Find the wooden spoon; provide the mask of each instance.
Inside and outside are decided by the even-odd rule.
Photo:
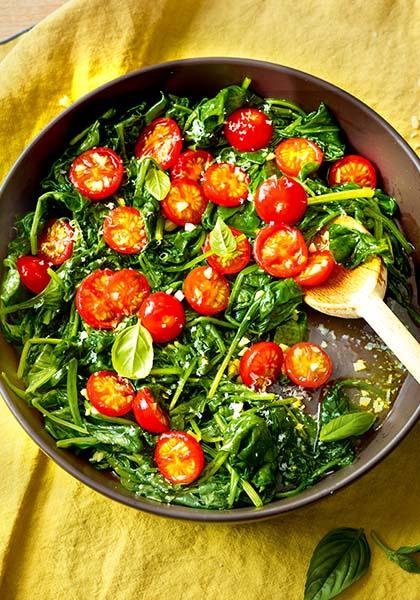
[[[385,295],[387,280],[387,270],[380,257],[374,257],[365,263],[354,269],[350,270],[340,266],[335,267],[333,273],[326,283],[307,290],[304,298],[306,303],[313,308],[326,314],[344,318],[364,318],[416,380],[420,383],[420,345],[382,299]],[[366,232],[365,228],[353,218],[343,215],[334,220],[334,223]]]

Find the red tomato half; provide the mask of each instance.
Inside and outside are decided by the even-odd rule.
[[[112,329],[118,324],[119,319],[112,310],[108,296],[108,289],[109,281],[114,272],[109,269],[95,271],[83,279],[76,292],[76,307],[80,315],[87,325],[94,328],[105,329]]]
[[[22,283],[31,291],[37,294],[43,291],[47,286],[50,281],[50,276],[47,271],[49,265],[43,259],[33,256],[21,256],[16,261],[17,269]]]
[[[228,141],[233,147],[242,152],[255,151],[263,148],[267,146],[272,136],[273,128],[271,121],[268,116],[258,109],[247,107],[238,109],[229,116],[224,129],[224,133]]]
[[[215,163],[206,170],[203,177],[203,186],[204,192],[207,198],[216,204],[229,207],[238,206],[243,203],[248,195],[250,179],[247,173],[239,167],[229,163]]]
[[[265,389],[276,381],[280,375],[283,362],[283,353],[279,345],[273,342],[258,342],[247,349],[240,361],[240,375],[244,384],[258,390]]]
[[[329,171],[328,178],[329,185],[332,186],[348,183],[355,183],[362,187],[368,187],[375,188],[377,180],[375,168],[369,160],[359,155],[347,155],[333,163]]]
[[[183,289],[186,299],[192,308],[199,313],[205,315],[213,315],[225,310],[229,302],[230,288],[228,281],[219,273],[210,266],[201,266],[193,269],[187,276],[184,281]]]
[[[199,181],[206,170],[213,160],[213,156],[208,152],[204,150],[187,150],[179,156],[171,171],[171,175],[172,179],[185,178],[195,181]]]
[[[133,269],[122,269],[112,274],[109,278],[107,290],[107,294],[109,301],[110,308],[115,315],[119,317],[132,315],[138,312],[142,303],[150,293],[150,286],[145,276],[140,272]]]
[[[194,437],[186,432],[176,431],[168,431],[160,436],[157,442],[154,454],[154,458],[161,473],[167,480],[174,484],[189,484],[196,480],[200,475],[204,467],[205,460],[203,451],[200,445]]]
[[[301,342],[292,346],[287,352],[285,358],[285,369],[288,376],[294,383],[300,386],[308,388],[317,388],[324,384],[329,378],[333,369],[332,363],[327,353],[319,345],[309,342]]]
[[[53,219],[47,223],[46,227],[39,237],[38,242],[38,256],[55,266],[62,265],[71,255],[73,250],[74,240],[74,230],[68,221],[64,219]]]
[[[306,267],[295,277],[295,281],[299,284],[305,287],[317,286],[323,283],[328,279],[332,272],[335,264],[332,254],[328,251],[318,252],[310,253]]]
[[[95,408],[101,413],[108,416],[121,416],[127,414],[131,409],[135,395],[135,391],[130,381],[110,371],[101,371],[91,374],[87,382],[86,388],[88,399]]]
[[[173,296],[162,292],[156,292],[147,297],[141,305],[139,313],[139,317],[143,326],[147,329],[152,336],[154,342],[159,343],[165,343],[177,337],[183,329],[185,324],[185,311],[180,301]]]
[[[170,430],[170,425],[169,417],[156,401],[152,392],[149,388],[145,387],[139,390],[134,399],[133,406],[134,415],[137,422],[142,428],[151,433],[162,433]]]
[[[110,148],[102,147],[98,147],[87,150],[76,158],[71,165],[69,175],[70,180],[77,190],[83,195],[93,200],[98,200],[103,199],[114,194],[119,187],[122,181],[124,169],[122,158]]]
[[[135,154],[136,158],[151,157],[159,164],[162,169],[168,169],[174,165],[182,149],[182,141],[181,132],[176,122],[169,118],[158,118],[151,122],[141,133],[135,147]]]
[[[180,178],[172,182],[170,190],[167,196],[161,203],[162,210],[166,218],[177,225],[182,226],[188,223],[199,224],[208,202],[204,195],[202,188],[197,182],[189,179]]]
[[[257,263],[261,268],[273,276],[282,278],[295,276],[303,270],[306,265],[308,258],[308,251],[303,237],[300,231],[296,228],[281,224],[275,224],[266,226],[258,232],[254,244],[254,256]]]
[[[243,269],[249,262],[251,254],[251,247],[249,241],[242,232],[231,227],[230,229],[236,239],[241,235],[244,239],[238,242],[236,249],[232,254],[226,257],[222,256],[214,255],[208,257],[207,261],[210,266],[218,272],[222,274],[232,274],[237,273]],[[208,235],[203,246],[203,252],[207,252],[211,250],[210,241],[210,235]]]
[[[137,209],[127,206],[118,206],[110,211],[104,218],[103,229],[104,239],[108,246],[119,253],[126,254],[133,254],[141,252],[148,242],[147,234],[144,222],[141,214]]]
[[[314,142],[306,138],[290,138],[282,141],[275,149],[275,159],[278,167],[285,175],[297,176],[306,163],[316,163],[320,166],[323,159],[323,152],[319,146]]]
[[[279,179],[274,175],[266,180],[257,188],[254,199],[256,212],[265,223],[285,223],[289,225],[293,225],[303,217],[307,207],[307,195],[305,189],[296,181],[288,177],[284,176]]]

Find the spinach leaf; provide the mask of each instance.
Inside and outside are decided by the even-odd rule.
[[[308,339],[308,331],[307,316],[305,312],[297,311],[292,315],[290,319],[276,328],[273,341],[278,344],[284,344],[290,346],[294,344]]]
[[[335,260],[347,268],[354,268],[365,262],[372,256],[377,255],[381,256],[386,263],[392,263],[392,258],[387,240],[383,238],[376,240],[372,234],[361,232],[355,229],[348,228],[339,224],[332,224],[329,228],[329,246]]]
[[[364,434],[372,426],[376,419],[375,415],[370,412],[350,412],[335,418],[322,426],[319,437],[322,442],[330,442],[345,439],[351,436],[358,436]]]
[[[403,546],[395,550],[386,545],[379,537],[375,531],[371,531],[371,535],[376,544],[384,551],[388,559],[396,563],[399,567],[408,572],[413,573],[420,573],[420,544],[413,546]]]
[[[149,332],[138,322],[134,325],[127,327],[118,333],[113,344],[111,353],[113,369],[121,376],[133,379],[138,379],[147,377],[151,370],[153,365],[153,341]]]
[[[309,565],[305,587],[304,600],[330,600],[338,595],[365,574],[370,564],[370,549],[363,529],[343,528],[333,530],[323,537],[315,549]]]

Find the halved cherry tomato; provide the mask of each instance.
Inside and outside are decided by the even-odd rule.
[[[271,121],[267,115],[261,111],[255,108],[246,107],[240,108],[233,112],[229,117],[224,128],[224,133],[228,141],[233,147],[242,152],[255,151],[267,146],[272,136],[273,128]]]
[[[222,274],[232,274],[237,273],[243,269],[249,262],[251,254],[251,247],[248,239],[245,237],[243,233],[236,229],[230,228],[235,238],[244,237],[237,244],[235,251],[228,256],[223,256],[213,255],[208,257],[207,261],[210,266],[218,272]],[[207,252],[211,250],[210,241],[210,235],[208,235],[203,246],[203,252]]]
[[[134,399],[133,406],[133,410],[136,421],[142,428],[151,433],[162,433],[170,430],[170,423],[169,418],[165,411],[161,408],[155,399],[151,389],[144,387],[139,390]]]
[[[83,279],[76,292],[76,307],[80,315],[87,325],[94,328],[105,329],[112,329],[118,324],[119,319],[112,310],[108,296],[108,289],[109,281],[114,272],[109,269],[95,271]]]
[[[47,271],[48,267],[48,263],[36,256],[21,256],[16,261],[17,269],[22,283],[31,291],[37,294],[43,291],[49,283],[51,278]]]
[[[253,248],[255,260],[260,267],[274,277],[293,277],[302,271],[306,265],[308,260],[308,251],[303,237],[301,233],[298,229],[282,224],[274,224],[265,227],[259,231],[256,237]]]
[[[144,222],[141,213],[133,207],[125,206],[118,206],[110,211],[104,218],[103,229],[104,239],[108,246],[119,253],[126,254],[133,254],[141,252],[148,242],[147,234]]]
[[[167,480],[174,484],[189,484],[196,480],[200,475],[204,467],[205,460],[203,451],[200,445],[194,437],[186,432],[176,431],[169,431],[162,434],[158,439],[154,454],[154,458],[161,473]]]
[[[187,150],[180,155],[171,170],[171,175],[172,179],[186,178],[190,180],[196,181],[200,180],[205,170],[206,170],[213,160],[213,156],[208,152],[204,150]]]
[[[293,225],[303,217],[307,207],[307,195],[305,189],[296,181],[288,177],[284,176],[278,179],[275,174],[267,179],[257,188],[254,199],[256,212],[265,223],[285,223],[289,225]]]
[[[202,182],[205,195],[210,200],[216,204],[231,207],[238,206],[243,203],[248,195],[250,180],[249,175],[241,168],[230,163],[215,163],[205,171]]]
[[[283,362],[283,353],[279,345],[273,342],[258,342],[249,347],[241,358],[239,370],[241,378],[244,384],[258,390],[265,389],[276,381],[280,375]]]
[[[146,126],[139,137],[135,147],[135,154],[136,158],[151,157],[159,164],[162,169],[168,169],[174,165],[182,149],[182,141],[181,132],[176,122],[172,119],[163,117],[156,119]]]
[[[101,200],[115,193],[122,181],[124,169],[121,157],[110,148],[102,147],[96,147],[88,150],[77,157],[72,163],[70,168],[69,177],[72,183],[81,194],[93,200]]]
[[[165,343],[177,337],[181,332],[185,324],[185,312],[181,302],[173,296],[162,292],[156,292],[147,297],[143,302],[140,308],[139,315],[142,324],[149,332],[152,336],[154,342],[159,343]]]
[[[172,182],[170,190],[165,199],[160,203],[165,217],[177,225],[183,226],[188,223],[199,224],[208,202],[204,195],[202,188],[197,182],[189,179],[181,178]]]
[[[297,176],[305,164],[312,163],[317,163],[318,167],[314,168],[315,171],[321,165],[323,158],[323,152],[319,146],[314,142],[306,138],[290,138],[282,141],[275,149],[275,159],[278,167],[285,175]]]
[[[110,371],[101,371],[91,374],[87,382],[86,389],[89,402],[102,414],[109,416],[121,416],[127,414],[132,408],[133,401],[135,396],[135,391],[130,381]]]
[[[355,183],[361,186],[375,188],[377,180],[375,168],[369,160],[359,155],[348,155],[334,162],[329,171],[328,176],[328,181],[330,186],[340,185],[347,183]]]
[[[294,383],[300,386],[308,388],[317,388],[324,384],[329,378],[332,372],[333,368],[331,360],[327,353],[319,345],[309,342],[301,342],[292,346],[287,352],[285,358],[285,369],[288,376]]]
[[[297,283],[305,287],[317,286],[325,282],[332,273],[335,263],[333,256],[329,251],[319,252],[309,253],[308,261],[306,267],[294,278]]]
[[[73,250],[74,240],[74,230],[68,221],[64,219],[54,219],[49,221],[38,239],[38,256],[55,266],[62,265],[71,255]]]
[[[137,314],[142,303],[150,293],[150,287],[146,278],[141,272],[127,268],[118,271],[112,274],[109,279],[107,289],[107,293],[110,307],[114,314],[119,317]]]
[[[222,311],[227,307],[229,301],[230,289],[228,281],[219,273],[210,266],[201,266],[193,269],[187,276],[184,281],[183,289],[186,299],[192,308],[199,313],[205,315],[213,315]]]

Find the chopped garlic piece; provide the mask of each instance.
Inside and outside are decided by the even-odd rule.
[[[383,411],[384,409],[384,403],[382,399],[378,398],[373,402],[373,409],[374,413],[379,413]]]
[[[354,371],[358,372],[366,369],[366,363],[362,359],[358,359],[354,364],[353,362]]]
[[[361,397],[359,401],[359,405],[363,407],[367,407],[371,402],[371,398],[364,396],[365,397]]]
[[[185,231],[188,232],[192,232],[196,227],[197,226],[192,223],[186,223],[184,227]]]
[[[207,267],[203,272],[204,277],[208,279],[209,280],[211,279],[213,271],[211,267]]]
[[[180,301],[182,301],[184,298],[185,297],[182,291],[181,290],[177,290],[174,295],[174,297],[178,299]]]

